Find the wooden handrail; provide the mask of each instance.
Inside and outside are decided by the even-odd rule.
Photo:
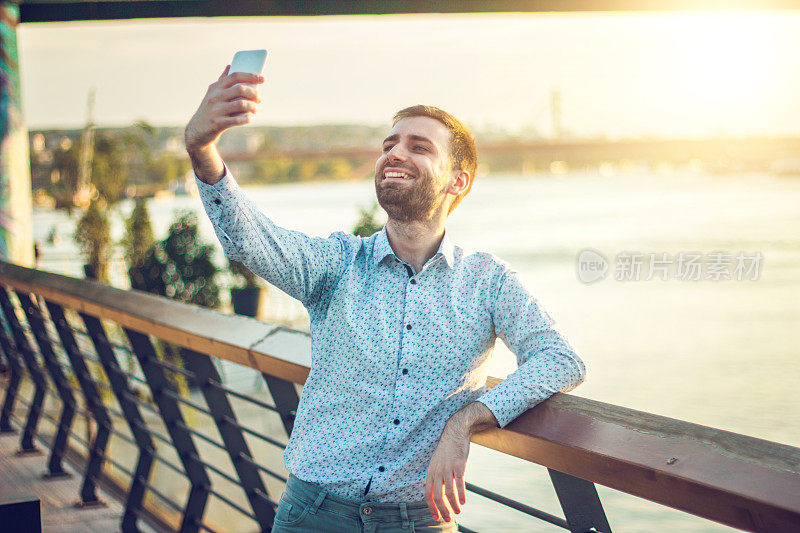
[[[593,482],[743,530],[776,532],[800,530],[800,448],[789,446],[570,395],[557,394],[501,429],[493,429],[474,436],[473,442]],[[121,290],[95,282],[35,270],[0,261],[0,282],[13,290],[32,293],[68,308],[94,315],[188,348],[225,359],[301,384],[307,379],[310,362],[310,339],[307,333],[213,311],[133,290]],[[489,378],[489,387],[501,380]]]

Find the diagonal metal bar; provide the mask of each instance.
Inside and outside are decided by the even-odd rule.
[[[80,506],[90,506],[102,504],[96,492],[96,480],[100,475],[109,438],[111,426],[111,419],[104,405],[97,386],[93,380],[76,342],[73,332],[60,305],[45,300],[50,317],[55,327],[86,401],[86,406],[92,414],[97,425],[97,430],[90,450],[80,494]]]
[[[98,318],[84,313],[79,313],[89,335],[95,347],[96,352],[114,393],[139,450],[139,455],[136,468],[132,478],[121,526],[121,530],[125,533],[139,532],[137,520],[143,509],[143,500],[152,469],[155,449],[152,438],[146,430],[146,426],[138,407],[133,400],[134,396],[130,389],[124,372],[120,367],[101,322]]]
[[[266,373],[261,373],[264,379],[272,397],[287,434],[291,435],[299,401],[299,396],[294,383]]]
[[[46,391],[46,379],[36,359],[35,355],[19,322],[14,307],[11,302],[7,291],[4,287],[0,287],[0,303],[16,344],[18,351],[22,358],[34,384],[35,388],[34,396],[31,402],[20,443],[20,454],[40,452],[35,444],[34,437],[41,413]]]
[[[46,368],[62,401],[62,407],[56,435],[52,445],[48,465],[48,472],[45,477],[52,478],[69,476],[72,475],[63,468],[63,459],[76,409],[76,403],[75,398],[59,363],[50,338],[47,331],[46,323],[39,306],[28,294],[17,292],[18,300],[26,315]]]
[[[182,348],[181,352],[188,369],[194,373],[196,382],[204,396],[239,479],[240,484],[245,491],[254,514],[260,524],[272,524],[275,516],[274,509],[258,494],[267,495],[267,490],[257,468],[243,456],[252,460],[252,455],[241,430],[234,425],[224,422],[228,420],[236,420],[235,414],[225,392],[219,388],[221,378],[209,355]]]
[[[4,313],[0,313],[0,346],[5,354],[11,374],[6,387],[5,397],[3,403],[2,410],[0,410],[0,433],[8,434],[17,432],[11,424],[11,419],[14,405],[21,380],[24,372],[17,353],[13,340],[8,336],[6,321],[4,317]]]
[[[156,363],[158,356],[149,336],[137,331],[125,328],[125,332],[129,340],[134,353],[139,361],[155,402],[186,473],[191,483],[190,493],[184,510],[180,532],[197,532],[202,520],[209,494],[210,480],[204,466],[197,459],[199,455],[191,435],[185,428],[185,423],[178,402],[165,392],[170,390],[174,391],[161,366]]]
[[[588,532],[603,533],[611,533],[611,529],[595,486],[592,482],[548,468],[548,472],[554,487],[561,506],[572,533],[584,533]]]

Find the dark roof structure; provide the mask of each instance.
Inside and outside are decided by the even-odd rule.
[[[387,14],[524,12],[559,12],[721,10],[745,9],[762,10],[800,10],[800,1],[796,0],[581,0],[377,0],[373,1],[287,0],[172,0],[91,0],[87,1],[61,0],[19,0],[22,23],[91,20],[110,20],[152,18],[271,16],[368,15]]]

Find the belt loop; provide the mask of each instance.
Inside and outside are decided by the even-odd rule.
[[[402,526],[404,529],[408,528],[410,524],[409,521],[409,517],[407,511],[407,507],[406,503],[399,503],[401,519],[402,519]]]
[[[313,504],[309,508],[309,513],[316,514],[317,510],[321,505],[326,497],[328,493],[327,491],[320,491],[316,499]]]

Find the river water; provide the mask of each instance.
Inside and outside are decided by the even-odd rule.
[[[448,219],[448,230],[453,241],[464,248],[489,251],[510,262],[563,329],[587,364],[588,380],[572,393],[577,395],[800,447],[800,348],[800,179],[761,174],[713,175],[695,171],[639,169],[604,177],[592,172],[562,175],[495,175],[478,177],[470,194]],[[353,228],[360,206],[369,206],[375,198],[371,181],[286,184],[246,188],[254,202],[280,225],[319,236]],[[467,472],[469,481],[560,515],[560,510],[545,470],[473,445]],[[605,488],[598,488],[611,524],[616,531],[644,532],[653,530],[699,532],[729,529]],[[480,531],[552,531],[552,527],[471,494],[459,521]],[[220,247],[196,197],[178,197],[149,203],[156,234],[163,236],[176,210],[200,210],[203,237]],[[607,260],[606,277],[588,284],[578,273],[578,255],[587,248]],[[75,273],[75,263],[62,258],[75,250],[67,238],[57,247],[42,245],[44,268]],[[54,224],[68,237],[71,221],[62,213],[34,210],[35,238],[42,242]],[[514,356],[498,341],[491,373],[501,378],[514,368]],[[679,256],[701,258],[700,279],[683,279],[676,274]],[[650,254],[655,254],[662,267],[649,281]],[[641,276],[622,267],[636,264],[641,253]],[[748,270],[736,271],[738,254]],[[122,226],[117,219],[113,230],[119,238]],[[130,203],[122,203],[120,212],[129,213]]]

